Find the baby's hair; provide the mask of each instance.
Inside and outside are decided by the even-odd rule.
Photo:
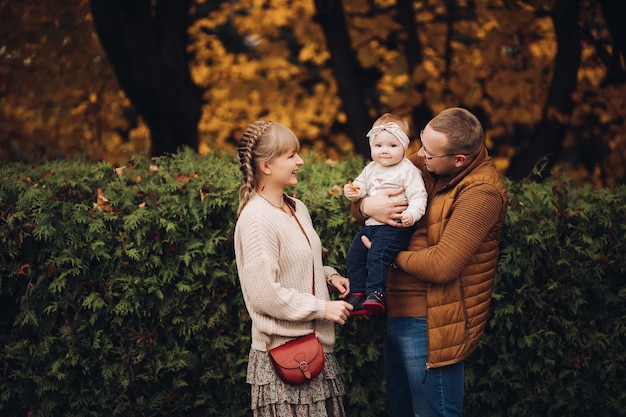
[[[297,137],[290,129],[283,125],[278,123],[261,120],[258,120],[248,126],[244,132],[238,146],[238,153],[240,165],[240,169],[243,175],[242,184],[239,190],[239,205],[237,211],[237,217],[241,212],[250,199],[252,192],[256,187],[258,178],[257,167],[262,164],[271,161],[275,155],[280,155],[286,152],[291,151],[297,152],[299,149],[299,142]]]
[[[391,113],[385,113],[378,118],[373,124],[373,126],[383,125],[389,122],[395,122],[404,132],[407,136],[411,137],[411,126],[410,122],[406,119]]]

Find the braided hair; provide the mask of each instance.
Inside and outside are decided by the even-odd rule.
[[[257,185],[259,177],[259,172],[258,167],[262,164],[271,161],[276,155],[280,155],[289,151],[299,151],[299,142],[297,137],[290,129],[280,123],[258,120],[248,126],[244,132],[238,146],[238,152],[240,167],[242,174],[242,184],[239,190],[239,205],[237,211],[237,217],[241,212],[250,199],[252,193],[255,189]]]

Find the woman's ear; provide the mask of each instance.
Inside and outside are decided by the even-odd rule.
[[[269,162],[264,162],[260,164],[260,169],[264,174],[269,175],[271,174],[271,167]]]

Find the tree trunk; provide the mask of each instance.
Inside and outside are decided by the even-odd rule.
[[[411,74],[417,65],[421,64],[423,60],[423,49],[418,35],[414,9],[413,8],[413,0],[397,0],[396,9],[396,19],[406,33],[406,39],[403,43],[405,57],[406,57],[409,69],[409,74]]]
[[[190,22],[189,8],[192,0],[157,0],[152,7],[151,0],[91,0],[91,7],[96,31],[120,84],[138,113],[143,117],[151,132],[152,156],[176,152],[182,145],[198,150],[198,123],[201,116],[202,92],[192,81],[188,65],[189,57],[186,51],[188,40],[187,32]]]
[[[626,82],[626,32],[622,27],[626,19],[626,5],[625,1],[605,0],[600,1],[604,18],[606,22],[608,30],[612,39],[612,48],[611,61],[608,66],[607,83],[616,85]]]
[[[564,139],[569,125],[574,106],[572,95],[576,91],[577,81],[577,75],[581,58],[581,35],[579,26],[580,8],[580,0],[556,0],[552,14],[558,49],[556,54],[552,80],[548,92],[547,100],[542,120],[539,124],[531,143],[527,149],[522,149],[513,157],[507,173],[508,178],[519,180],[535,172],[542,177],[548,174],[562,148]]]
[[[409,77],[413,77],[415,68],[423,62],[423,48],[419,38],[414,9],[412,0],[398,0],[396,7],[396,19],[406,33],[407,37],[404,43],[404,54],[407,60]],[[416,135],[432,118],[432,112],[429,107],[424,94],[420,103],[411,109],[411,116],[414,129]],[[421,83],[415,87],[421,95],[426,89],[425,83]]]
[[[341,0],[315,0],[316,14],[315,18],[322,28],[325,35],[327,45],[331,58],[331,62],[339,90],[339,96],[342,101],[343,107],[347,117],[347,131],[353,141],[357,153],[367,158],[371,156],[368,142],[365,138],[373,122],[368,113],[362,78],[362,71],[351,45],[349,34],[346,25],[344,12]]]

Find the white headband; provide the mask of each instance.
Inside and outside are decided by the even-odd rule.
[[[410,140],[406,133],[394,122],[389,122],[382,125],[375,126],[366,135],[369,139],[370,144],[377,135],[383,130],[387,131],[395,136],[406,151],[409,145]]]

